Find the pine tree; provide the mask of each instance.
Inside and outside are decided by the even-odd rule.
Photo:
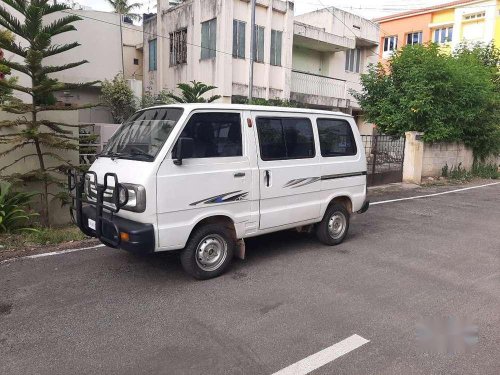
[[[20,115],[15,121],[0,121],[0,143],[7,144],[11,147],[0,154],[0,158],[16,151],[23,150],[23,156],[0,168],[1,178],[26,183],[39,183],[41,187],[41,200],[40,219],[42,225],[49,225],[49,197],[64,198],[63,186],[66,179],[62,176],[71,166],[69,161],[60,156],[61,151],[78,150],[78,138],[74,136],[72,127],[79,127],[43,119],[38,115],[42,112],[54,110],[87,108],[90,106],[72,107],[56,107],[53,92],[76,89],[91,86],[98,82],[74,84],[60,82],[56,79],[50,77],[51,73],[59,72],[79,66],[89,61],[83,60],[63,65],[48,65],[43,63],[45,58],[67,52],[81,44],[75,42],[61,45],[52,43],[52,38],[56,35],[75,30],[74,22],[81,20],[77,15],[69,14],[67,5],[49,3],[49,0],[1,0],[5,5],[0,5],[0,25],[14,35],[15,39],[0,33],[0,48],[18,56],[24,62],[18,62],[1,58],[0,64],[29,77],[32,84],[25,86],[11,80],[0,80],[0,87],[30,95],[32,102],[12,101],[0,104],[0,108],[4,111]],[[28,172],[8,174],[12,167],[28,158],[35,158],[38,167]],[[56,12],[62,12],[62,16],[49,23],[44,22],[44,17]],[[18,12],[22,17],[15,17]]]

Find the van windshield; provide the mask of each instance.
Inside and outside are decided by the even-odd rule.
[[[136,113],[123,123],[109,141],[99,156],[149,161],[153,160],[161,149],[183,112],[182,108],[151,108]]]

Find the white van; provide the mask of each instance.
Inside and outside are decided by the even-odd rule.
[[[118,129],[88,172],[82,175],[70,173],[69,183],[73,198],[72,215],[83,232],[99,239],[107,245],[135,252],[147,253],[182,249],[181,260],[184,269],[195,278],[206,279],[224,273],[236,252],[244,253],[244,238],[292,228],[314,229],[320,241],[328,245],[340,244],[348,233],[350,214],[366,212],[369,204],[366,198],[366,160],[363,145],[353,118],[345,114],[318,110],[219,104],[179,104],[153,107],[137,112]]]

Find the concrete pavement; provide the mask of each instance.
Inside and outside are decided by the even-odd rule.
[[[247,240],[247,257],[245,261],[236,260],[228,273],[217,279],[201,282],[194,281],[183,273],[176,254],[137,257],[119,250],[103,248],[43,258],[19,260],[0,265],[0,374],[272,374],[355,334],[371,341],[315,370],[312,374],[497,374],[500,364],[498,350],[500,340],[500,185],[440,196],[373,206],[366,214],[353,217],[349,236],[344,244],[331,248],[321,245],[314,237],[289,231]],[[477,327],[476,340],[465,346],[447,344],[442,352],[428,343],[421,345],[421,326],[435,328],[433,321],[451,322],[455,320]],[[445,327],[441,333],[451,335],[450,343],[462,338]],[[378,194],[376,201],[393,197]],[[420,189],[403,195],[421,194]]]

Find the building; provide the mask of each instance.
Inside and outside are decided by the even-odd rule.
[[[350,92],[361,90],[360,78],[370,63],[376,63],[378,59],[379,26],[375,23],[356,15],[336,8],[330,7],[295,17],[292,60],[291,99],[315,108],[340,110],[354,115],[362,133],[371,134],[372,126],[364,123],[360,106]]]
[[[253,96],[257,98],[294,100],[310,107],[344,111],[359,116],[361,108],[349,92],[360,89],[360,77],[369,63],[375,63],[378,59],[379,26],[369,20],[335,8],[329,8],[293,17],[294,2],[275,0],[256,0],[256,40]],[[143,90],[154,94],[164,89],[175,91],[177,84],[197,80],[217,87],[214,93],[222,96],[221,101],[228,103],[248,97],[248,90],[250,62],[251,2],[247,0],[188,0],[174,6],[165,0],[158,2],[158,13],[144,17],[144,71]]]
[[[434,42],[452,50],[462,42],[485,43],[495,42],[496,46],[500,46],[500,0],[460,0],[422,9],[399,13],[376,19],[380,26],[381,34],[379,54],[381,59],[385,60],[391,56],[394,51],[408,44],[424,44],[430,42]]]
[[[51,74],[51,76],[63,82],[74,83],[109,80],[123,71],[125,77],[133,87],[139,86],[139,90],[136,89],[136,95],[141,96],[142,64],[142,27],[134,25],[129,22],[124,22],[120,32],[120,16],[115,13],[87,10],[79,10],[71,9],[71,13],[79,15],[83,20],[73,23],[77,30],[57,35],[53,39],[53,44],[63,44],[77,42],[81,45],[67,52],[43,60],[48,65],[56,64],[60,65],[87,59],[87,63],[74,68]],[[55,93],[56,98],[61,104],[66,106],[99,103],[101,90],[99,84],[94,87]],[[101,107],[81,111],[81,122],[113,122],[108,109]],[[55,13],[52,18],[56,19],[61,17],[62,13]],[[122,61],[122,48],[123,50],[123,64]]]
[[[221,95],[221,101],[229,103],[236,97],[248,95],[251,19],[250,2],[243,0],[191,0],[172,6],[168,1],[160,0],[157,7],[157,14],[144,19],[144,72],[143,89],[155,93],[163,89],[174,90],[178,84],[195,80],[216,86],[215,94]],[[288,99],[291,70],[284,68],[293,65],[291,56],[293,36],[293,3],[279,0],[258,0],[256,10],[256,56],[254,66],[254,97]]]

